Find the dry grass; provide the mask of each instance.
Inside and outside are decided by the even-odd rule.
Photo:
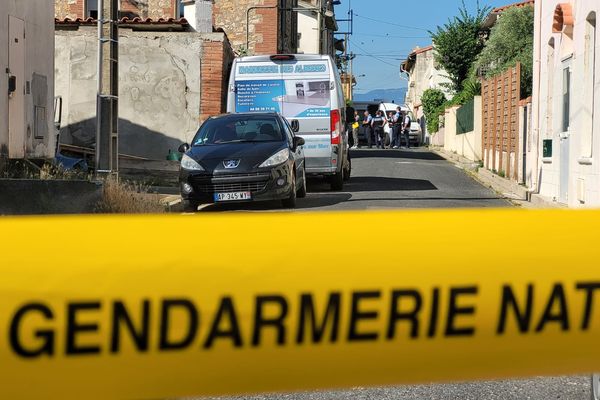
[[[117,179],[111,178],[106,180],[104,184],[102,200],[97,204],[97,213],[122,213],[127,214],[150,213],[165,213],[165,206],[161,204],[158,195],[147,192],[147,188],[142,185],[134,183],[118,181]]]

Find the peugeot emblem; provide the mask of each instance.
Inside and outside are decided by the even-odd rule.
[[[223,163],[225,169],[234,169],[238,167],[240,163],[240,162],[239,158],[238,160],[224,160]]]

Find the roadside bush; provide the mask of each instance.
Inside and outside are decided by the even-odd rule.
[[[121,182],[114,178],[109,178],[104,183],[102,198],[95,209],[99,213],[122,213],[127,214],[150,213],[165,213],[165,207],[160,202],[157,194],[148,193],[147,188],[139,184],[127,182]]]
[[[468,77],[473,63],[484,48],[484,40],[481,27],[490,9],[489,7],[480,7],[478,0],[477,3],[477,8],[474,14],[470,13],[463,0],[459,11],[459,15],[449,19],[447,23],[442,26],[438,26],[435,31],[430,32],[435,48],[434,56],[437,63],[446,71],[451,82],[451,89],[455,92],[460,92],[463,88],[463,83]]]
[[[427,128],[430,133],[436,133],[439,129],[439,118],[444,112],[447,101],[444,93],[438,89],[427,89],[423,94],[421,98],[421,102],[423,106],[423,110],[427,121]]]

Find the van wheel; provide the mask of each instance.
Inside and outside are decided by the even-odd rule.
[[[297,191],[297,198],[305,198],[307,194],[307,188],[306,175],[305,168],[303,168],[302,171],[302,184],[301,188]]]
[[[336,191],[340,191],[343,190],[344,180],[344,173],[343,168],[341,171],[332,176],[330,185],[332,190]]]
[[[288,208],[291,209],[296,208],[297,199],[296,184],[296,176],[294,172],[292,179],[292,188],[290,196],[287,198],[282,200],[282,204],[284,208]]]
[[[350,158],[349,157],[347,164],[347,166],[348,167],[344,168],[344,181],[346,182],[350,180],[351,175],[352,163]]]

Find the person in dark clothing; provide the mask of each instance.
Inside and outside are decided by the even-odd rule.
[[[371,124],[373,117],[370,115],[368,111],[364,111],[364,117],[362,123],[362,127],[363,125],[364,132],[367,138],[368,146],[370,149],[372,146],[372,129]]]
[[[354,118],[355,110],[352,106],[348,105],[345,109],[346,116],[346,132],[348,139],[349,147],[351,147],[355,144],[354,141],[352,133],[352,125],[354,121]]]
[[[377,148],[384,148],[385,144],[385,134],[384,127],[387,123],[386,117],[384,116],[382,111],[378,110],[375,117],[371,120],[371,126],[375,135]]]

